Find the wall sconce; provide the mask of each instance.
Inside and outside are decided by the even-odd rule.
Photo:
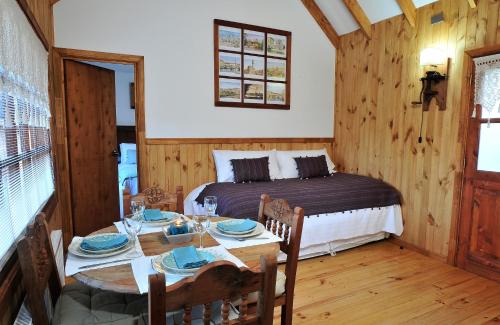
[[[420,78],[422,85],[422,89],[420,95],[420,101],[411,103],[415,105],[422,105],[423,111],[429,111],[429,105],[434,97],[440,110],[446,110],[446,104],[448,71],[450,60],[442,50],[434,48],[427,48],[422,50],[420,56],[420,65],[426,67],[430,67],[430,69],[426,68],[424,77]]]

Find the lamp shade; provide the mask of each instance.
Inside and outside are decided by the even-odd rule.
[[[425,48],[427,49],[422,50],[420,54],[420,65],[423,66],[431,65],[432,66],[442,65],[445,64],[447,59],[446,54],[444,51],[436,48]]]

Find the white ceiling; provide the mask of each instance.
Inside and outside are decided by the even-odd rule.
[[[354,19],[344,4],[342,0],[316,0],[316,2],[337,32],[340,35],[346,34],[359,29],[359,26]],[[403,13],[395,0],[357,0],[371,22],[374,23],[402,14]],[[437,1],[439,0],[412,0],[417,8]]]

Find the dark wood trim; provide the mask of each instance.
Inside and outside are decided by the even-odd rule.
[[[50,44],[49,42],[45,36],[31,9],[27,2],[27,0],[17,0],[17,2],[29,21],[36,34],[42,43],[44,47],[48,52],[50,48]]]
[[[217,19],[214,19],[214,23],[218,25],[221,25],[229,27],[244,29],[261,32],[281,35],[286,36],[291,36],[291,32],[278,29],[271,28],[254,25],[249,24],[230,21]]]
[[[307,9],[309,13],[314,19],[319,26],[330,41],[333,46],[337,49],[340,49],[340,38],[336,31],[322,11],[319,7],[314,0],[302,0],[303,5]],[[336,57],[340,57],[339,55]]]
[[[270,28],[216,19],[214,19],[214,106],[219,107],[234,107],[245,108],[268,109],[275,109],[290,110],[291,75],[291,32]],[[241,51],[227,50],[219,50],[219,36],[218,30],[220,26],[235,28],[240,29],[241,33]],[[228,77],[219,75],[219,53],[232,53],[240,56],[240,63],[241,69],[239,77]],[[240,81],[241,99],[235,102],[226,102],[219,100],[219,85],[220,79],[231,79]],[[245,53],[243,42],[243,34],[245,30],[257,31],[264,34],[264,54]],[[264,75],[262,79],[245,77],[244,72],[244,59],[245,55],[257,56],[262,58],[264,62]],[[253,81],[263,83],[263,89],[264,103],[249,103],[244,100],[244,81]],[[286,37],[286,57],[280,57],[267,54],[267,40],[268,34],[274,34]],[[285,61],[285,81],[280,81],[268,80],[267,75],[267,59],[277,59]],[[267,104],[267,89],[268,83],[275,83],[285,84],[285,104]]]
[[[139,177],[139,190],[142,190],[146,179],[148,179],[148,171],[145,164],[141,160],[146,160],[145,141],[145,123],[144,74],[144,57],[142,56],[102,52],[60,48],[53,48],[55,53],[54,72],[54,77],[58,81],[55,85],[57,95],[55,100],[61,111],[60,113],[64,115],[66,111],[65,103],[64,76],[64,60],[74,60],[93,61],[123,64],[133,64],[135,73],[134,77],[136,102],[136,107],[135,111],[136,119],[136,130],[137,158]],[[66,168],[64,170],[64,183],[61,190],[68,194],[64,196],[66,210],[61,212],[63,219],[64,249],[68,245],[73,235],[73,231],[71,211],[71,200],[68,155],[67,144],[60,143],[62,153],[58,159],[64,159]],[[58,128],[62,137],[67,137],[67,131],[65,118],[61,118],[59,122]]]
[[[497,54],[500,50],[500,44],[494,44],[496,45],[491,45],[479,48],[471,49],[465,51],[465,52],[469,57],[474,58],[490,55]]]
[[[22,274],[17,253],[16,251],[7,262],[4,267],[0,272],[0,309],[2,312],[0,316],[0,323],[5,322],[5,324],[13,324],[16,316],[23,302],[23,298],[25,291],[22,282]]]
[[[166,145],[189,144],[233,144],[256,143],[327,143],[332,144],[335,138],[146,138],[146,145]]]

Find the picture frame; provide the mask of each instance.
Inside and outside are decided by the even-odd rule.
[[[135,94],[135,83],[133,82],[131,82],[129,86],[130,98],[130,109],[135,109],[136,105]]]
[[[266,109],[281,109],[290,110],[291,58],[291,32],[265,27],[215,19],[214,24],[214,106],[219,107],[236,107]]]

